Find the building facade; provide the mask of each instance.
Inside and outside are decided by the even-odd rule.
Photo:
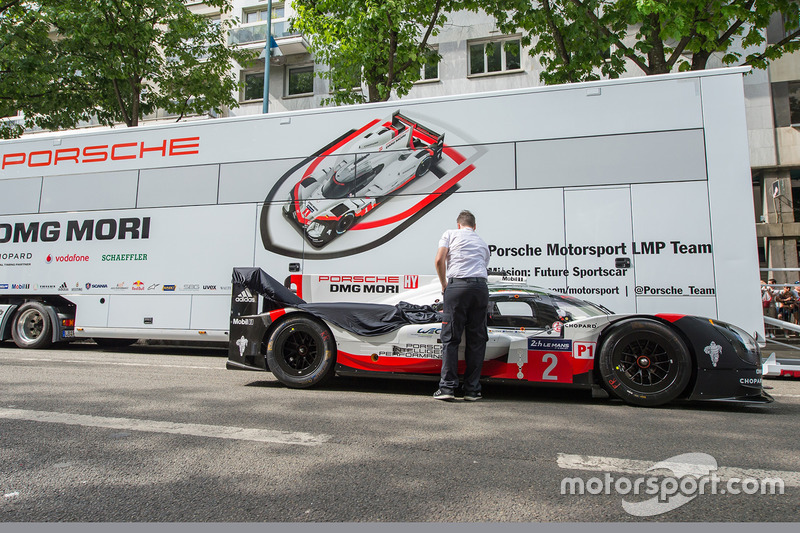
[[[762,279],[776,278],[779,283],[790,283],[799,280],[798,272],[779,269],[798,269],[798,239],[800,235],[800,213],[794,209],[795,202],[800,205],[800,53],[793,53],[772,62],[768,69],[753,71],[744,77],[748,130],[758,242],[742,244],[758,246],[762,269]],[[429,97],[536,86],[541,84],[538,74],[542,68],[520,43],[521,34],[505,35],[499,31],[492,17],[470,12],[448,14],[448,23],[431,43],[441,55],[441,62],[422,70],[422,80],[415,84],[407,98]],[[308,51],[306,38],[292,31],[289,22],[293,12],[289,1],[273,1],[272,29],[280,54],[271,60],[269,96],[269,111],[290,111],[320,107],[328,93],[327,81],[315,76],[314,71],[326,66],[316,64]],[[230,44],[258,49],[264,48],[268,15],[266,0],[234,0],[232,15],[240,20],[230,35]],[[231,116],[261,113],[263,105],[263,59],[251,67],[238,67],[239,80],[244,84],[239,95],[240,107],[229,111]],[[785,37],[782,17],[775,15],[767,33],[768,43],[777,42]],[[194,10],[212,12],[200,2],[190,2]],[[710,67],[722,66],[718,58],[711,57]],[[631,76],[642,75],[634,67],[625,74]],[[490,42],[504,42],[505,46],[485,47]]]
[[[766,70],[754,70],[744,78],[749,143],[758,243],[742,243],[742,246],[758,246],[763,279],[774,278],[780,283],[792,283],[799,280],[798,240],[800,236],[800,211],[793,206],[800,205],[800,51],[774,60]],[[521,43],[521,34],[506,35],[499,31],[493,18],[479,13],[459,12],[448,15],[448,23],[430,43],[441,55],[440,63],[422,68],[421,77],[406,98],[421,98],[519,88],[541,85],[539,77],[542,67]],[[272,13],[268,13],[268,0],[232,0],[232,12],[223,14],[199,0],[185,0],[188,8],[213,20],[233,19],[233,27],[228,34],[228,44],[263,52],[269,23],[277,47],[270,62],[269,95],[269,112],[305,110],[321,107],[329,94],[327,81],[314,74],[327,66],[316,63],[309,52],[307,38],[292,30],[291,19],[294,13],[291,0],[272,0]],[[223,116],[239,116],[263,113],[264,59],[258,59],[251,65],[234,65],[235,73],[242,86],[236,96],[240,107],[224,110]],[[775,43],[786,37],[782,17],[776,14],[767,32],[768,43]],[[719,58],[712,57],[708,67],[722,66]],[[642,75],[633,65],[624,76]],[[169,118],[156,112],[144,121]],[[486,46],[490,43],[502,43],[504,46]]]

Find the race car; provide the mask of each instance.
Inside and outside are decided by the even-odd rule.
[[[306,175],[290,190],[288,203],[283,207],[283,216],[302,232],[309,243],[316,248],[321,248],[349,229],[388,198],[416,179],[426,175],[441,159],[444,146],[444,135],[436,133],[395,111],[391,120],[376,131],[370,131],[358,140],[357,148],[360,152],[322,158],[310,174]]]
[[[489,278],[488,341],[481,379],[588,388],[601,388],[614,397],[636,406],[656,406],[680,399],[767,403],[773,400],[762,388],[760,347],[752,336],[734,325],[702,317],[675,314],[633,315],[614,314],[601,306],[577,298],[520,283],[496,282]],[[440,337],[442,316],[433,305],[440,290],[438,282],[402,294],[405,301],[393,305],[376,303],[307,303],[258,268],[234,269],[228,369],[269,371],[288,388],[306,388],[320,385],[336,374],[439,378],[442,354]]]

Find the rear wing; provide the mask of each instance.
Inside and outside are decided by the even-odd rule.
[[[425,126],[396,111],[392,116],[392,126],[398,129],[405,127],[411,127],[413,131],[421,132],[426,137],[423,142],[417,137],[416,139],[413,135],[409,138],[411,143],[416,143],[410,148],[418,148],[426,147],[434,152],[434,156],[440,160],[444,145],[444,134],[440,134]]]
[[[261,353],[261,342],[266,332],[266,325],[258,315],[305,302],[282,284],[260,269],[251,267],[241,268],[233,268],[232,279],[229,348],[229,368],[250,369],[254,367],[265,369],[264,357]]]

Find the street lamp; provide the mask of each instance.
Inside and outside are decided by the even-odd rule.
[[[271,28],[272,4],[272,0],[268,0],[268,19],[265,47],[263,52],[265,64],[264,69],[263,105],[263,110],[261,111],[265,114],[268,113],[269,103],[268,99],[269,95],[269,87],[270,65],[272,42],[273,42]]]

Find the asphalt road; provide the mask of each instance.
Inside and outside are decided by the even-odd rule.
[[[657,409],[636,408],[578,391],[485,385],[483,402],[441,402],[431,399],[434,383],[387,380],[338,379],[320,390],[288,390],[268,373],[226,371],[224,352],[204,349],[136,347],[106,352],[89,343],[42,351],[24,351],[0,342],[0,522],[77,521],[156,522],[475,521],[798,521],[800,487],[800,380],[768,380],[777,402],[766,406],[679,404]],[[723,485],[738,477],[758,482],[778,476],[784,481],[784,494],[707,493],[700,495],[688,483],[683,494],[648,502],[654,495],[633,495],[627,483],[653,480],[670,493],[669,481],[684,481],[680,469],[713,462]],[[565,477],[584,484],[585,494],[561,494]],[[647,470],[665,459],[673,463],[665,470]],[[610,487],[610,493],[589,494],[603,482]]]

